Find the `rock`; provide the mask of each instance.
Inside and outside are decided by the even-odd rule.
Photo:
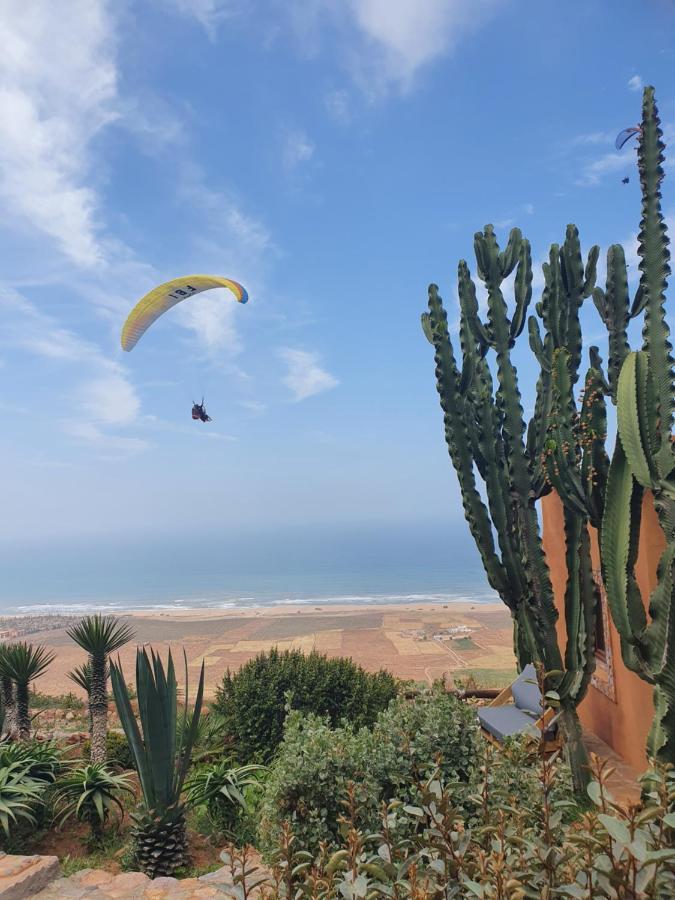
[[[148,886],[151,883],[149,877],[143,873],[139,872],[129,872],[116,875],[106,888],[106,893],[112,893],[113,890],[117,896],[117,890],[129,891],[131,896]]]
[[[84,869],[72,876],[71,881],[85,887],[96,887],[109,884],[113,880],[115,876],[111,873],[104,870]]]
[[[0,900],[20,900],[34,896],[61,875],[58,858],[54,856],[22,856],[5,854],[0,860]]]
[[[68,711],[65,715],[65,720],[70,722],[74,720],[75,719],[75,715],[72,711]]]

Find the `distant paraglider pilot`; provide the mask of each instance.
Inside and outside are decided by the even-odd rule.
[[[208,422],[212,421],[211,417],[207,413],[204,406],[204,400],[203,398],[201,404],[193,403],[192,410],[192,420],[199,420],[203,422]]]

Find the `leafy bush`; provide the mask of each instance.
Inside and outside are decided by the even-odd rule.
[[[381,804],[396,796],[404,803],[417,803],[420,784],[437,768],[447,780],[465,783],[464,794],[469,795],[469,779],[478,755],[479,734],[474,711],[455,697],[439,690],[425,692],[413,703],[398,699],[379,715],[373,729],[355,729],[351,724],[332,729],[327,720],[293,711],[287,720],[284,740],[272,765],[261,809],[259,836],[263,848],[269,851],[280,838],[284,820],[290,823],[298,847],[315,852],[321,842],[335,843],[339,836],[342,799],[349,783],[356,784],[359,796],[359,825],[367,830],[378,826]]]
[[[135,769],[134,759],[126,736],[122,733],[114,731],[108,731],[106,739],[107,766],[118,768],[125,771]],[[90,740],[83,741],[83,756],[85,760],[90,760]]]
[[[236,673],[227,672],[219,689],[214,709],[222,718],[224,730],[223,738],[230,736],[234,741],[239,759],[243,762],[269,762],[282,739],[286,710],[286,696],[290,691],[292,709],[328,717],[334,726],[344,719],[352,723],[356,728],[373,725],[377,715],[397,694],[397,683],[393,676],[384,671],[374,674],[369,673],[349,659],[330,659],[316,651],[306,655],[298,651],[280,651],[273,649],[251,659]]]
[[[552,800],[559,771],[557,762],[540,758],[533,771],[538,785],[525,804],[503,792],[510,782],[515,760],[489,747],[485,750],[481,794],[474,798],[478,816],[472,825],[456,802],[456,787],[436,773],[421,787],[419,805],[403,804],[399,799],[385,806],[375,829],[364,829],[362,806],[365,794],[353,784],[348,784],[342,803],[343,812],[338,849],[322,844],[315,853],[306,853],[289,822],[283,823],[272,857],[272,873],[263,872],[255,863],[247,849],[228,848],[221,858],[232,871],[235,886],[229,896],[249,896],[254,885],[265,898],[320,897],[324,900],[388,897],[409,900],[453,898],[518,899],[527,897],[614,898],[661,900],[675,896],[675,772],[661,767],[643,776],[643,802],[626,810],[613,802],[606,786],[612,769],[606,762],[592,758],[593,779],[588,790],[593,807],[570,825],[566,820],[566,804]],[[492,789],[494,773],[501,790]],[[509,774],[498,773],[503,766],[510,770]]]
[[[85,705],[83,700],[71,692],[59,695],[54,695],[46,694],[36,690],[30,690],[30,702],[31,708],[42,709],[83,710]]]

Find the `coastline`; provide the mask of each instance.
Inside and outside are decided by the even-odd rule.
[[[137,638],[120,650],[120,659],[128,679],[132,679],[136,645],[149,644],[164,655],[170,648],[177,659],[185,649],[190,679],[194,684],[203,661],[206,673],[206,694],[212,697],[226,670],[235,670],[258,653],[275,647],[349,657],[370,671],[386,668],[398,677],[429,683],[444,676],[449,682],[455,677],[465,678],[473,671],[507,683],[515,669],[510,614],[502,604],[482,601],[417,602],[408,603],[286,604],[252,607],[155,610],[133,609],[113,614],[131,620]],[[62,626],[27,635],[25,639],[48,646],[57,655],[48,672],[34,683],[37,690],[51,694],[80,693],[67,676],[67,672],[84,661],[83,651],[67,636],[65,620]]]

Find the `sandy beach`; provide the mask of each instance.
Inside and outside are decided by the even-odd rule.
[[[190,672],[195,678],[203,661],[206,666],[206,693],[212,696],[226,669],[236,669],[259,652],[274,647],[310,651],[314,649],[330,656],[346,656],[373,672],[383,667],[402,678],[428,683],[445,675],[448,681],[473,675],[484,687],[507,683],[515,669],[510,615],[501,604],[450,603],[446,605],[417,603],[406,605],[295,606],[224,610],[134,611],[124,614],[133,624],[137,640],[123,648],[120,655],[127,679],[132,680],[136,644],[150,644],[163,655],[170,647],[175,655],[186,653]],[[67,635],[65,625],[25,636],[29,641],[46,644],[57,656],[46,674],[35,683],[38,690],[55,695],[77,690],[66,674],[85,659],[83,652]]]

